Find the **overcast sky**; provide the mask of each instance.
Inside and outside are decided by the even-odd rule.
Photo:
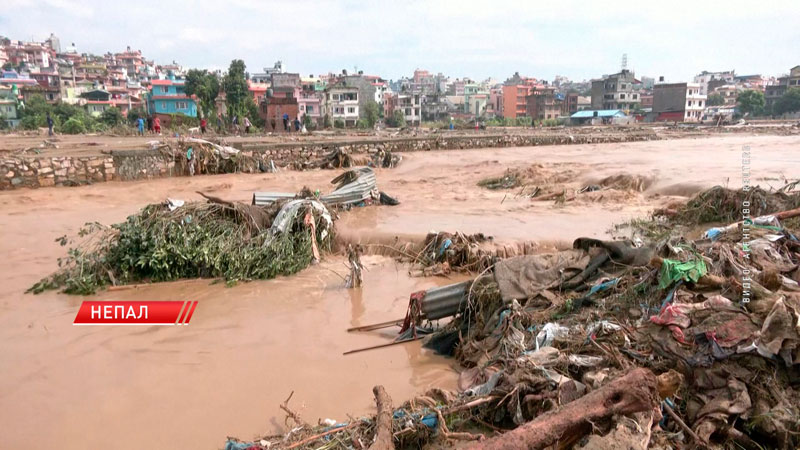
[[[480,80],[491,77],[503,80],[514,73],[550,80],[557,74],[576,80],[589,79],[619,70],[623,52],[628,54],[628,67],[641,76],[666,76],[668,81],[686,81],[701,70],[735,70],[739,74],[781,75],[800,62],[800,0],[747,1],[670,1],[620,2],[578,1],[450,1],[438,0],[364,1],[302,0],[264,1],[252,0],[124,2],[101,0],[5,0],[0,16],[0,34],[14,39],[43,41],[52,31],[60,38],[63,49],[73,41],[81,52],[123,51],[128,44],[159,64],[176,61],[185,67],[226,68],[233,58],[244,59],[249,72],[259,72],[280,58],[286,70],[307,75],[355,69],[392,79],[411,74],[417,68]]]

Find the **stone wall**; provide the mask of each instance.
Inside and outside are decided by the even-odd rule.
[[[93,156],[89,157],[6,157],[0,160],[0,172],[4,176],[0,180],[0,190],[11,189],[22,187],[38,187],[86,184],[94,182],[110,181],[117,178],[113,158],[106,156]]]
[[[654,132],[621,132],[599,134],[505,135],[483,135],[450,137],[446,136],[355,141],[351,140],[320,142],[300,142],[281,144],[244,144],[240,146],[244,153],[265,161],[262,167],[267,167],[270,160],[282,167],[294,162],[316,159],[338,148],[350,154],[365,154],[383,150],[398,152],[537,146],[645,141],[659,139]],[[175,163],[157,151],[143,150],[112,151],[110,155],[92,156],[8,156],[0,160],[0,190],[12,189],[23,187],[68,186],[115,180],[131,180],[186,175],[175,171]]]

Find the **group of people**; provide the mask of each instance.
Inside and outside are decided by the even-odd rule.
[[[303,126],[299,116],[292,121],[287,113],[284,113],[282,117],[283,126],[285,132],[291,132],[294,125],[294,131],[300,131]],[[270,121],[272,131],[276,130],[276,119],[272,118]]]
[[[161,125],[160,120],[157,116],[155,117],[149,116],[145,119],[140,116],[137,120],[137,134],[141,136],[145,135],[145,124],[146,124],[148,133],[161,135]]]

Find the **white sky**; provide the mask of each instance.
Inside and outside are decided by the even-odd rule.
[[[61,40],[62,48],[74,41],[80,52],[101,53],[124,50],[127,45],[142,50],[146,57],[163,64],[175,60],[185,67],[226,68],[232,58],[244,59],[249,72],[259,72],[280,58],[286,70],[306,75],[357,69],[393,80],[421,68],[455,77],[467,76],[479,80],[491,77],[503,80],[515,72],[548,80],[559,74],[575,80],[590,79],[619,70],[622,53],[628,54],[628,67],[641,76],[665,76],[670,81],[686,81],[702,70],[735,70],[739,74],[781,75],[800,62],[800,0],[758,2],[733,0],[609,2],[593,1],[471,1],[427,0],[371,1],[293,0],[271,1],[248,0],[132,2],[102,0],[5,0],[0,15],[0,34],[15,39],[42,41],[53,31]]]

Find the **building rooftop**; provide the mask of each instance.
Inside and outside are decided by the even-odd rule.
[[[583,118],[602,117],[600,118],[609,117],[618,117],[625,116],[624,112],[618,109],[612,110],[589,110],[579,111],[570,116],[572,118]],[[595,116],[595,112],[598,114]]]

